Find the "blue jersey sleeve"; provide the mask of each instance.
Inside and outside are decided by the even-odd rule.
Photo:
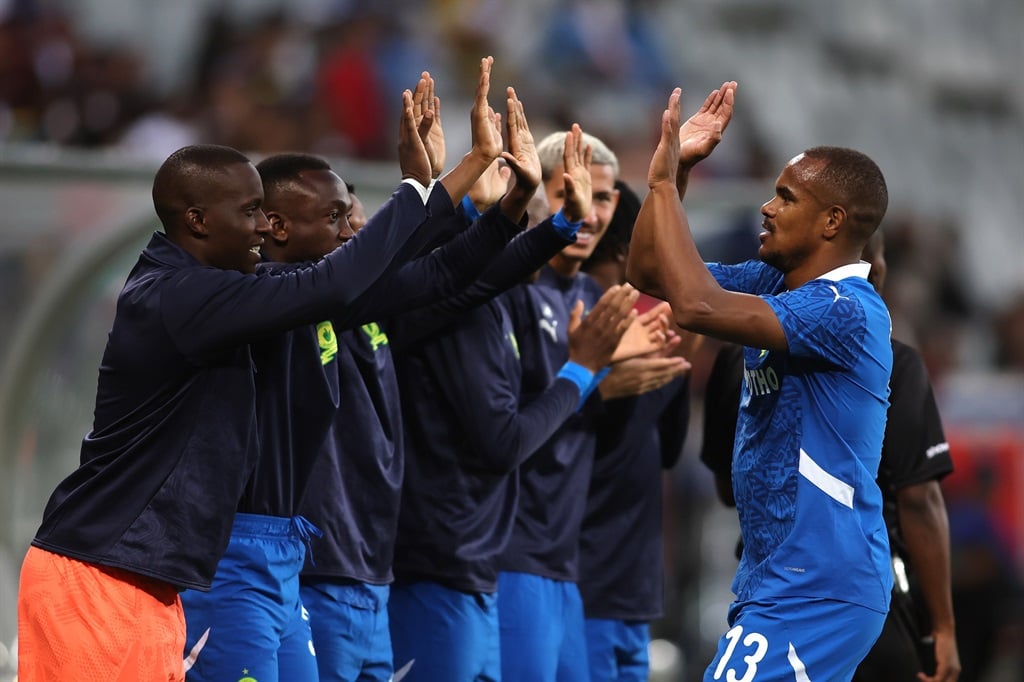
[[[866,315],[859,299],[839,283],[822,280],[814,280],[794,290],[785,292],[776,296],[766,296],[765,299],[775,312],[784,330],[790,355],[821,360],[835,367],[849,370],[853,368],[861,355],[866,332]]]
[[[783,289],[783,274],[778,270],[760,261],[751,260],[735,265],[726,265],[719,263],[706,263],[706,267],[722,288],[735,292],[751,294],[775,294]]]

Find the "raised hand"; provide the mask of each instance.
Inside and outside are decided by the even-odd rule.
[[[578,301],[571,314],[568,329],[569,359],[596,373],[608,364],[622,336],[636,315],[632,308],[638,296],[638,292],[631,285],[613,285],[602,296],[589,314],[583,317],[583,303]]]
[[[516,177],[516,184],[531,195],[539,187],[542,177],[541,163],[536,148],[525,114],[522,103],[518,98],[513,87],[507,87],[507,106],[506,127],[508,138],[508,151],[500,154],[507,163]]]
[[[719,142],[733,115],[735,96],[737,85],[736,81],[727,81],[708,95],[701,107],[680,126],[678,131],[679,141],[679,165],[690,167],[710,155]]]
[[[582,131],[579,125],[574,123],[571,130],[567,132],[563,154],[565,197],[563,212],[569,222],[580,222],[590,213],[592,200],[592,181],[590,173],[592,150],[590,146],[583,143]]]
[[[444,174],[439,181],[447,192],[453,203],[457,205],[502,154],[501,117],[488,104],[487,97],[489,92],[491,67],[493,63],[493,57],[484,57],[480,63],[480,72],[474,102],[470,112],[472,147],[452,170]],[[489,186],[483,201],[493,203]],[[473,196],[473,201],[482,210],[487,208]],[[500,176],[500,169],[494,169]],[[493,175],[489,180],[496,180]]]
[[[491,69],[493,62],[493,57],[482,58],[480,66],[480,74],[474,102],[471,112],[471,125],[472,151],[486,158],[488,164],[502,154],[501,117],[489,105],[487,99],[489,91]]]
[[[495,203],[505,195],[512,172],[508,164],[499,158],[494,160],[480,176],[467,193],[470,199],[474,203],[478,210],[482,212]]]
[[[413,93],[407,89],[403,92],[403,107],[399,129],[398,152],[399,163],[402,174],[402,179],[414,179],[424,186],[428,186],[432,177],[431,163],[425,148],[423,140],[428,134],[433,122],[433,116],[426,113],[418,126],[414,114]]]
[[[423,71],[420,79],[413,93],[413,112],[416,123],[421,132],[425,148],[431,163],[432,177],[436,179],[443,173],[446,160],[446,151],[445,140],[442,126],[440,100],[435,94],[434,87],[434,80],[427,71]],[[432,118],[432,124],[424,130],[422,128],[424,121]]]
[[[670,96],[667,107],[662,114],[660,139],[651,161],[648,173],[648,186],[652,188],[663,183],[675,184],[679,154],[679,138],[678,134],[681,88],[675,88]]]

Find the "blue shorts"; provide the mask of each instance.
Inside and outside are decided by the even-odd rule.
[[[499,576],[498,601],[500,628],[502,679],[506,682],[590,682],[585,638],[582,600],[576,584],[524,573],[502,572]]]
[[[786,598],[780,600],[734,603],[730,608],[728,621],[731,629],[720,639],[716,656],[704,673],[704,682],[721,680],[751,682],[785,681],[802,682],[848,682],[882,630],[885,614],[862,606],[836,600]]]
[[[418,582],[394,587],[389,605],[395,666],[399,669],[413,660],[406,682],[421,681],[496,682],[501,679],[499,625],[496,594],[470,593],[453,590],[432,582]]]
[[[303,579],[301,590],[303,604],[309,612],[314,644],[316,648],[320,682],[387,682],[392,676],[392,654],[388,616],[389,587],[357,582],[323,579]]]
[[[584,623],[590,679],[595,681],[622,682],[646,682],[649,678],[649,662],[648,645],[650,640],[649,625],[646,621],[630,621],[587,618]]]
[[[186,621],[186,676],[188,680],[235,680],[247,676],[263,682],[298,680],[316,680],[316,659],[307,615],[301,605],[299,591],[299,574],[304,562],[310,530],[317,532],[305,519],[245,514],[237,514],[226,554],[220,559],[210,592],[187,590],[181,595]]]

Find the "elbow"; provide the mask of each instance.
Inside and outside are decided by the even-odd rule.
[[[672,300],[672,313],[674,322],[680,327],[688,331],[702,333],[707,331],[706,321],[710,319],[713,307],[702,297],[685,300]]]
[[[631,256],[627,261],[626,273],[625,274],[626,281],[638,290],[646,294],[660,298],[663,297],[654,272],[649,268],[640,263]]]

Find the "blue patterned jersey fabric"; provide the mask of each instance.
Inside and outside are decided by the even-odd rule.
[[[885,305],[867,280],[868,263],[843,266],[792,290],[785,290],[781,272],[754,260],[733,267],[710,263],[708,268],[724,288],[762,296],[778,316],[789,346],[785,352],[744,348],[744,376],[733,460],[733,485],[745,548],[732,588],[739,602],[784,597],[836,599],[886,612],[892,582],[881,494],[876,483],[888,402],[888,384],[892,367],[891,324]]]

